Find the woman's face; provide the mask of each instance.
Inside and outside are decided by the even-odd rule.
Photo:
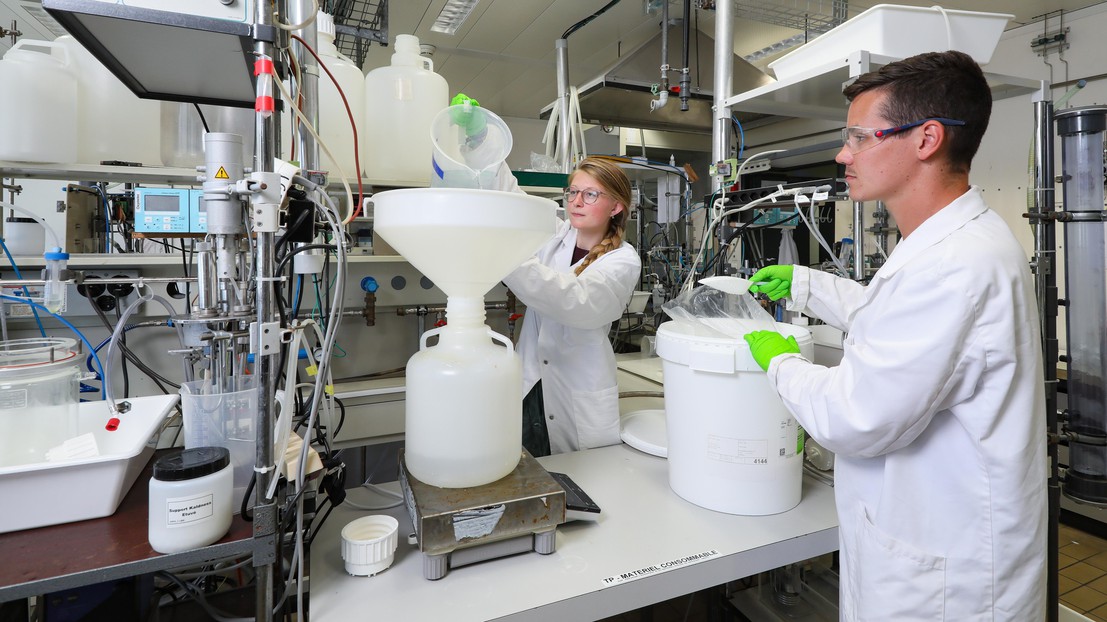
[[[574,198],[566,202],[566,212],[571,225],[580,232],[605,234],[611,218],[623,210],[623,206],[590,175],[584,172],[577,172],[572,177],[569,189],[579,191]],[[594,204],[588,204],[586,200],[591,191],[600,193]]]

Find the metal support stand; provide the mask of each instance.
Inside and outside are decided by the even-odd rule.
[[[1058,310],[1055,259],[1055,221],[1050,216],[1054,211],[1054,154],[1053,101],[1045,100],[1034,103],[1035,143],[1034,159],[1035,173],[1034,205],[1029,215],[1034,231],[1034,263],[1037,300],[1040,316],[1045,388],[1045,404],[1047,420],[1047,433],[1051,435],[1057,431],[1057,376],[1056,372],[1058,356],[1057,321]],[[1047,445],[1047,457],[1049,464],[1049,477],[1047,487],[1048,524],[1047,531],[1047,622],[1058,622],[1058,539],[1060,504],[1060,487],[1058,463],[1058,445],[1052,437]]]

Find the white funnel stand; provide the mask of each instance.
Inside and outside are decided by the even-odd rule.
[[[407,366],[405,464],[414,478],[436,487],[455,488],[478,486],[494,482],[513,471],[521,455],[521,364],[509,340],[484,325],[483,295],[547,241],[554,234],[556,204],[548,199],[507,192],[445,188],[391,190],[374,195],[374,230],[448,295],[447,326],[423,333],[419,352],[412,356]],[[427,340],[438,334],[439,344],[428,348]]]

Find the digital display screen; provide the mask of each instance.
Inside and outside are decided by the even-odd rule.
[[[176,213],[180,212],[180,197],[173,195],[145,195],[144,200],[144,210],[148,212],[172,212]]]

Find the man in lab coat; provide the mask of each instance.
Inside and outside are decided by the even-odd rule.
[[[904,238],[867,286],[800,266],[768,266],[751,278],[770,299],[790,298],[788,308],[808,313],[846,332],[841,365],[829,369],[804,360],[794,342],[768,330],[746,335],[752,353],[791,412],[814,440],[835,452],[835,494],[840,526],[842,620],[1036,621],[1044,619],[1046,576],[1046,426],[1039,321],[1027,258],[1005,222],[985,205],[980,188],[969,186],[969,166],[987,126],[991,108],[991,93],[977,64],[960,51],[917,55],[860,77],[843,91],[851,103],[838,162],[844,165],[852,200],[885,202]]]

